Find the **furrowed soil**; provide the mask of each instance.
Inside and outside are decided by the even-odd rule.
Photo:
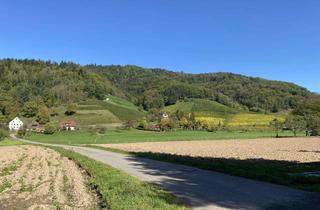
[[[53,150],[46,148],[34,146],[9,146],[5,147],[0,147],[0,210],[11,209],[25,209],[30,210],[37,209],[96,209],[97,200],[95,195],[87,187],[87,178],[85,172],[80,169],[74,162],[62,156]]]
[[[308,137],[306,138],[288,138],[270,139],[262,138],[264,139],[244,140],[228,140],[182,141],[160,142],[133,143],[96,145],[99,146],[133,152],[149,152],[158,153],[179,155],[195,157],[230,158],[241,159],[254,159],[277,160],[304,162],[316,162],[320,161],[320,138],[316,137],[312,138]]]

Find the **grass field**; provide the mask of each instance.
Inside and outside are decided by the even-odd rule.
[[[216,102],[204,99],[190,99],[187,101],[180,101],[173,105],[169,106],[168,106],[164,109],[169,113],[174,113],[178,110],[182,111],[187,114],[188,113],[194,112],[197,117],[215,117],[226,118],[228,115],[233,114],[239,113],[242,111],[235,109],[231,108]]]
[[[145,114],[145,113],[139,110],[137,106],[136,106],[130,102],[120,98],[114,96],[108,95],[109,100],[101,101],[90,101],[84,102],[80,105],[84,105],[86,106],[90,105],[92,110],[93,108],[91,107],[95,107],[97,111],[98,110],[107,110],[109,111],[120,120],[124,121],[129,120],[136,120],[142,118]]]
[[[109,130],[104,134],[94,134],[89,132],[85,130],[74,132],[59,132],[52,135],[35,134],[31,133],[25,138],[35,141],[47,143],[66,144],[97,144],[120,143],[140,142],[161,141],[186,140],[204,140],[227,139],[244,139],[261,138],[272,137],[276,134],[272,131],[248,132],[229,132],[221,131],[217,132],[195,131],[182,131],[162,132],[144,131],[132,129],[133,130]],[[281,132],[280,135],[283,136],[293,136],[292,132]],[[303,132],[298,135],[303,136]]]
[[[103,199],[107,205],[108,209],[121,209],[125,210],[140,209],[142,210],[157,209],[161,210],[168,209],[176,210],[189,209],[178,201],[172,194],[153,185],[142,182],[135,178],[106,165],[88,158],[76,153],[58,148],[54,148],[63,155],[72,159],[88,172],[91,176],[90,181],[92,186],[97,186],[99,191],[101,194]]]
[[[12,139],[7,138],[1,141],[0,142],[0,146],[8,146],[21,145],[25,143],[16,140],[12,140]]]

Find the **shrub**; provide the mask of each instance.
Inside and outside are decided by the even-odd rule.
[[[41,105],[38,110],[37,117],[37,121],[41,124],[45,124],[49,122],[50,120],[50,114],[48,109],[45,105]]]
[[[320,129],[315,129],[311,130],[311,131],[310,135],[313,136],[319,136],[320,134]]]
[[[76,113],[77,109],[77,105],[75,104],[69,104],[67,107],[67,109],[65,113],[65,115],[74,115]]]
[[[24,137],[26,134],[26,130],[27,129],[23,128],[19,130],[18,129],[17,136],[20,137]]]
[[[54,124],[50,123],[49,123],[45,125],[44,134],[50,134],[50,135],[55,133],[57,130],[56,126]]]
[[[54,116],[58,116],[59,114],[59,109],[56,107],[52,107],[50,110],[50,115],[54,117]]]
[[[0,141],[4,140],[7,136],[7,134],[4,130],[0,130]]]
[[[107,130],[107,128],[103,127],[99,128],[98,129],[98,133],[101,134],[105,134]]]

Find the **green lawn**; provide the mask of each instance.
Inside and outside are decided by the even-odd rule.
[[[146,114],[143,112],[138,110],[138,107],[137,107],[133,104],[123,99],[118,98],[113,96],[109,96],[109,101],[107,101],[89,100],[85,102],[83,102],[78,106],[83,110],[107,110],[119,119],[124,121],[129,120],[136,120],[141,118]]]
[[[178,101],[176,104],[165,107],[165,109],[168,113],[172,114],[176,112],[178,110],[182,111],[187,114],[188,113],[194,112],[197,117],[210,116],[218,117],[222,117],[225,118],[231,114],[235,114],[243,112],[242,110],[234,109],[236,108],[231,108],[217,102],[205,99],[190,99],[187,101]]]
[[[91,186],[98,189],[102,196],[103,203],[107,205],[108,209],[137,210],[147,210],[151,209],[168,210],[177,210],[190,209],[176,199],[173,195],[168,192],[150,184],[140,181],[133,177],[102,163],[98,162],[76,153],[59,148],[53,148],[64,156],[71,158],[73,160],[88,172],[91,176],[89,180]]]
[[[109,130],[104,134],[93,134],[85,130],[70,132],[65,131],[56,133],[52,135],[34,134],[33,133],[26,136],[27,139],[35,141],[47,143],[66,144],[97,144],[120,143],[140,142],[159,141],[189,140],[205,140],[228,139],[246,139],[272,137],[275,135],[273,131],[230,132],[222,131],[218,132],[194,131],[180,131],[162,132],[144,131],[132,129],[133,130]],[[279,135],[286,136],[292,136],[292,132],[283,132]],[[303,135],[302,133],[299,135]]]
[[[25,143],[19,141],[6,138],[7,139],[5,139],[1,141],[0,142],[0,146],[8,146],[21,145]]]

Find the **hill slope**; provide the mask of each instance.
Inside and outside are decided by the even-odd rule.
[[[243,107],[255,111],[270,111],[275,112],[294,108],[298,102],[307,98],[310,94],[309,90],[291,83],[276,81],[272,81],[259,78],[248,77],[230,73],[191,74],[173,72],[161,69],[146,69],[134,66],[86,66],[86,68],[93,70],[109,79],[115,86],[123,91],[131,100],[147,109],[155,107],[160,107],[164,105],[171,105],[184,98],[194,98],[211,99],[230,107]]]
[[[81,103],[88,100],[104,100],[108,95],[119,96],[109,101],[100,101],[102,106],[122,121],[143,116],[136,106],[142,107],[146,110],[153,108],[162,108],[166,106],[175,104],[178,100],[193,98],[211,100],[226,106],[221,109],[236,110],[247,110],[259,112],[275,112],[295,108],[298,102],[307,100],[311,93],[306,89],[291,83],[267,80],[228,73],[196,74],[188,74],[169,71],[161,69],[147,69],[135,66],[98,66],[94,65],[82,66],[77,64],[65,62],[57,63],[49,61],[4,59],[0,63],[0,120],[7,119],[19,114],[27,102],[34,102],[38,104],[44,104],[48,107],[59,106],[70,103]],[[200,107],[204,108],[207,102],[203,101]],[[121,98],[131,101],[131,103],[123,101]]]
[[[203,99],[191,99],[184,101],[180,101],[173,105],[168,106],[164,109],[169,113],[172,114],[179,110],[187,114],[193,112],[198,120],[205,122],[209,124],[234,126],[269,126],[269,123],[275,118],[282,120],[284,120],[285,114],[271,114],[255,113],[242,110],[234,108],[231,108],[216,102]]]

